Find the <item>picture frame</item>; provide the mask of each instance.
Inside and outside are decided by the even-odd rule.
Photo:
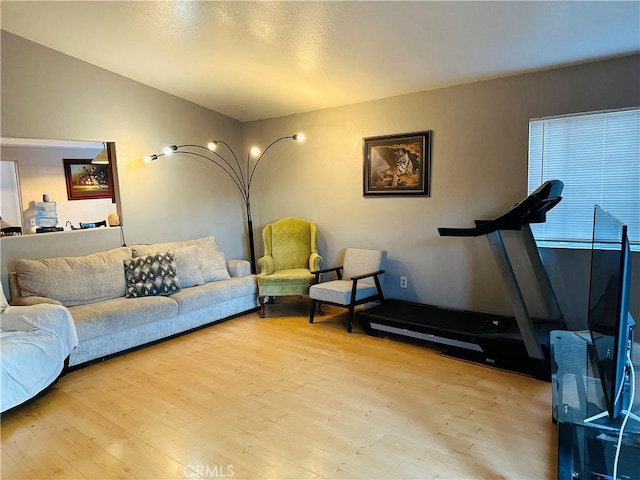
[[[79,200],[108,198],[113,199],[114,197],[113,181],[111,171],[110,164],[93,164],[91,159],[63,159],[68,200]]]
[[[432,131],[422,131],[416,132],[363,138],[364,153],[363,180],[363,196],[395,196],[399,195],[430,196],[431,158],[431,143]]]

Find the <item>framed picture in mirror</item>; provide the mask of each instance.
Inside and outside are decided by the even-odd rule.
[[[108,198],[113,198],[113,182],[109,164],[94,164],[91,159],[63,159],[68,200],[78,200]]]

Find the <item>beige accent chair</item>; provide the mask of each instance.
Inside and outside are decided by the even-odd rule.
[[[322,315],[321,307],[322,303],[349,308],[347,331],[351,333],[355,312],[355,306],[374,301],[384,301],[382,287],[383,277],[387,254],[384,250],[349,248],[345,251],[343,266],[315,271],[311,272],[315,275],[314,283],[309,290],[309,296],[312,301],[309,322],[313,323],[317,305],[318,311]],[[319,283],[321,275],[334,271],[338,279]]]
[[[263,230],[264,256],[257,260],[260,272],[257,276],[261,319],[266,315],[265,301],[277,296],[308,295],[309,288],[314,280],[311,270],[319,270],[323,258],[317,252],[317,228],[315,224],[296,218],[288,217],[266,225]]]

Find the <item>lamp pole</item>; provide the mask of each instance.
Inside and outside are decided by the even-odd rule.
[[[285,139],[304,140],[300,133],[281,137],[271,142],[259,155],[256,161],[251,166],[251,155],[256,156],[259,150],[255,147],[248,152],[246,167],[243,171],[237,156],[232,148],[225,142],[221,140],[212,140],[205,146],[195,144],[173,145],[164,148],[163,153],[144,156],[145,163],[149,163],[163,156],[169,156],[175,154],[182,154],[202,158],[213,163],[225,173],[238,190],[242,198],[246,210],[248,235],[249,239],[250,259],[252,273],[256,273],[256,267],[255,248],[251,210],[250,191],[253,178],[257,168],[267,151],[277,143]],[[233,161],[229,161],[222,155],[216,151],[218,144],[223,144],[233,157]]]

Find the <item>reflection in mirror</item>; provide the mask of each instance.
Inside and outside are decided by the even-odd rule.
[[[2,230],[2,235],[9,232],[11,227],[16,227],[21,228],[23,223],[22,218],[21,198],[18,177],[17,163],[13,161],[0,161],[0,226]]]
[[[104,222],[112,226],[119,225],[119,208],[116,202],[117,176],[115,165],[115,144],[111,142],[91,142],[2,138],[0,149],[1,164],[10,163],[17,166],[17,184],[11,202],[17,203],[21,217],[13,221],[22,226],[24,234],[77,229],[82,225],[100,225]],[[2,215],[5,203],[3,196]]]

